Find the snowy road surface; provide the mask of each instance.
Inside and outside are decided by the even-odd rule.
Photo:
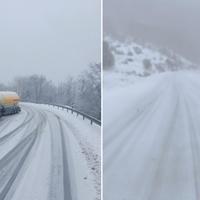
[[[100,127],[93,125],[91,126],[89,121],[84,120],[69,113],[43,105],[27,104],[21,104],[22,112],[16,115],[4,117],[0,119],[0,200],[89,200],[96,200],[100,199]]]
[[[164,73],[161,75],[154,75],[138,82],[134,85],[111,91],[105,91],[104,96],[104,199],[107,200],[193,200],[200,200],[200,74],[189,72],[173,72],[171,73]]]

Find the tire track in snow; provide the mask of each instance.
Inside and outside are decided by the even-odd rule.
[[[144,137],[144,135],[148,133],[144,131],[137,131],[138,128],[141,128],[141,120],[144,123],[148,124],[149,119],[152,117],[159,107],[163,100],[162,96],[164,92],[160,92],[158,97],[157,95],[152,103],[149,103],[148,106],[145,106],[145,109],[136,116],[134,114],[134,119],[131,120],[129,124],[133,124],[134,125],[130,127],[128,126],[124,129],[124,133],[122,135],[122,131],[118,131],[114,133],[117,134],[119,138],[115,137],[114,139],[115,144],[117,144],[118,148],[114,147],[112,150],[112,146],[109,145],[109,143],[104,144],[104,152],[106,152],[106,149],[109,148],[109,153],[105,154],[104,156],[104,160],[105,162],[104,167],[109,170],[110,165],[113,164],[120,159],[121,155],[123,156],[124,153],[128,152],[129,145],[132,149],[138,142],[140,137]],[[118,151],[119,147],[124,147],[119,153]],[[115,157],[115,159],[112,163],[108,161]],[[131,133],[132,137],[130,139],[130,135]],[[128,139],[130,141],[127,143]],[[133,134],[133,130],[135,130],[134,132]]]
[[[55,130],[54,132],[53,127],[49,128],[51,129],[52,150],[52,160],[54,160],[54,163],[52,163],[52,170],[51,175],[52,173],[51,180],[51,186],[49,195],[49,199],[56,200],[58,199],[63,200],[67,199],[68,200],[72,200],[72,187],[69,173],[69,162],[67,156],[67,148],[65,142],[64,129],[61,120],[59,116],[51,112],[48,112],[55,118],[54,121],[54,126],[57,122],[57,131],[55,136]],[[58,192],[63,192],[61,193]]]
[[[119,119],[118,120],[117,118],[118,122],[117,124],[116,121],[112,121],[114,122],[108,126],[110,127],[104,127],[105,132],[109,132],[110,133],[108,137],[107,135],[105,142],[104,140],[104,150],[106,150],[107,146],[110,146],[110,142],[111,143],[115,142],[112,140],[117,140],[121,135],[115,133],[125,132],[125,130],[129,128],[128,125],[132,123],[140,117],[144,116],[151,108],[157,101],[162,95],[165,91],[165,89],[169,87],[169,83],[165,83],[167,84],[161,84],[161,85],[158,90],[154,96],[149,99],[150,98],[146,98],[147,95],[146,94],[143,98],[142,105],[141,107],[141,101],[137,102],[136,101],[136,105],[133,105],[131,109],[130,108],[124,119],[122,119],[121,115]]]
[[[63,162],[63,179],[64,195],[64,200],[66,199],[68,200],[72,200],[71,187],[69,172],[69,166],[68,166],[69,164],[67,158],[67,150],[65,142],[64,131],[60,118],[58,118],[58,122],[59,122],[62,143]]]
[[[32,115],[30,111],[27,111],[28,115],[27,113],[27,118],[25,118],[23,122],[11,131],[10,131],[6,134],[4,136],[0,137],[0,145],[4,143],[10,138],[17,134],[18,132],[32,121],[34,117],[33,113]]]
[[[42,127],[44,126],[45,122],[44,117],[34,130],[30,130],[30,133],[24,138],[9,152],[0,160],[0,177],[3,177],[0,181],[1,185],[0,186],[0,199],[2,200],[6,199],[7,196],[11,189],[11,187],[16,187],[15,185],[15,181],[26,160],[32,149],[38,137],[41,132]],[[11,165],[14,167],[8,167],[8,170],[6,170],[6,166],[8,166]],[[27,124],[27,121],[25,121],[25,124]]]
[[[195,93],[191,93],[191,91],[188,91],[190,92],[186,95],[185,96],[185,105],[187,114],[189,119],[191,119],[191,123],[188,123],[188,126],[190,131],[187,131],[191,134],[189,134],[190,140],[190,145],[192,153],[193,169],[194,185],[195,189],[196,199],[200,199],[200,170],[199,172],[200,166],[200,141],[199,132],[200,130],[198,126],[197,128],[197,124],[193,123],[195,122],[194,114],[198,113],[197,112],[192,106],[191,108],[191,102],[195,102],[194,103],[199,101],[199,97],[195,95],[197,94]],[[200,87],[196,87],[196,89],[200,90]],[[192,92],[194,92],[193,90]]]

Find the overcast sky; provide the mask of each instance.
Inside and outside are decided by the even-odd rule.
[[[69,75],[76,75],[88,67],[88,64],[92,62],[100,62],[100,0],[17,0],[0,1],[0,82],[7,82],[19,75],[40,74],[45,74],[48,78],[57,82],[64,79]]]
[[[195,62],[200,63],[200,0],[122,0],[104,0],[104,28],[105,32],[114,34],[119,36],[130,36],[144,40],[164,47],[166,46],[174,50]]]

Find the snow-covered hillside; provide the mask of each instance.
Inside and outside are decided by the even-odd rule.
[[[105,85],[117,85],[122,84],[127,82],[132,82],[138,79],[138,78],[142,78],[154,74],[169,71],[188,70],[197,68],[197,66],[188,60],[170,50],[166,49],[160,49],[148,44],[146,45],[142,45],[130,40],[122,42],[114,39],[110,37],[105,37],[104,41],[108,44],[110,53],[112,53],[114,62],[112,67],[109,67],[109,70],[105,70],[104,77]]]

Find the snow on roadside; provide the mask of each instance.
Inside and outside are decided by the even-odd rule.
[[[73,199],[81,200],[84,199],[91,200],[98,199],[98,195],[96,190],[94,186],[93,177],[89,168],[88,167],[87,161],[83,155],[79,144],[77,140],[73,134],[65,134],[65,141],[67,142],[68,150],[67,148],[68,159],[70,164],[69,167],[69,171],[71,178],[71,185],[73,185],[72,191],[73,197]],[[64,126],[65,130],[70,131],[71,131],[66,124]]]

